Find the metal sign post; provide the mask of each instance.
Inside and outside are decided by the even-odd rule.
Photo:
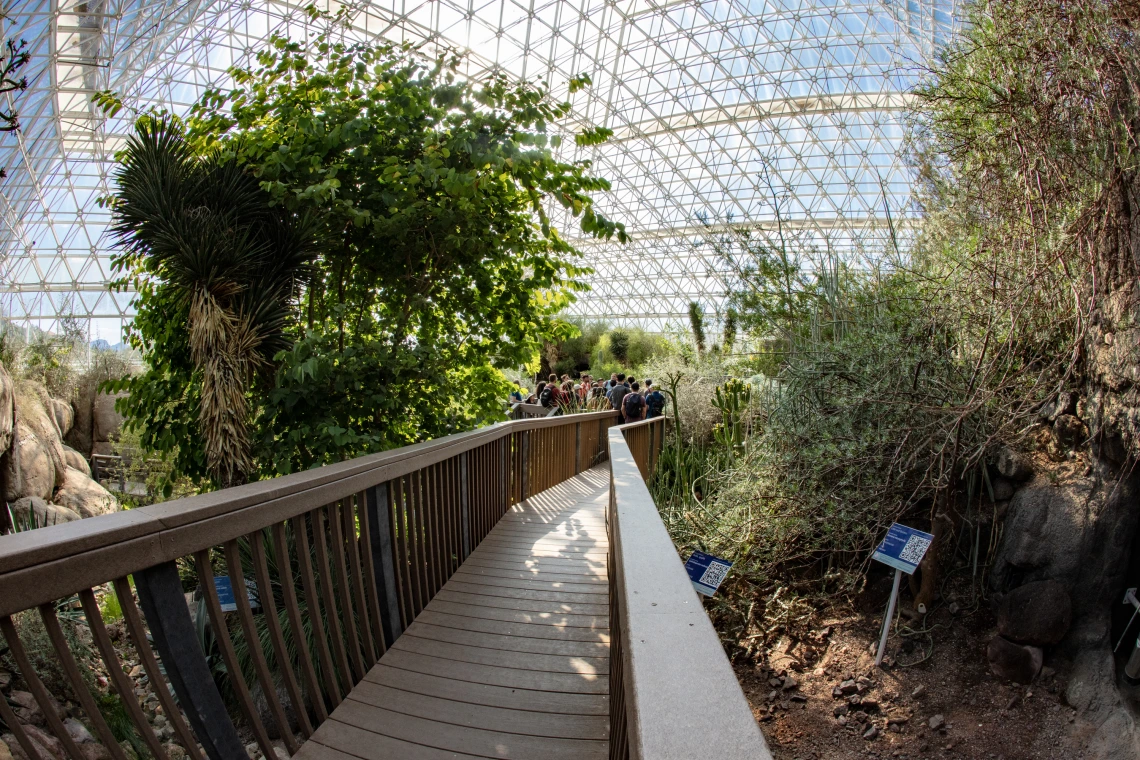
[[[894,616],[903,573],[912,574],[917,569],[934,538],[932,535],[894,522],[890,528],[887,535],[874,552],[873,559],[893,567],[895,571],[893,586],[882,628],[875,664],[881,665],[885,652],[891,622]]]

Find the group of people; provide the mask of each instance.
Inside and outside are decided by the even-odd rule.
[[[613,373],[608,381],[596,380],[588,374],[583,374],[576,384],[567,373],[560,378],[552,372],[546,381],[539,382],[534,393],[525,398],[525,403],[538,404],[549,410],[559,406],[574,409],[582,408],[598,410],[609,408],[618,411],[620,424],[658,417],[664,413],[666,397],[649,379],[644,380],[644,386],[632,377],[627,378],[624,373]],[[521,388],[512,393],[512,401],[524,401],[525,390]]]

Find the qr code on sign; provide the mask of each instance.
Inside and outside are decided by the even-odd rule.
[[[711,588],[717,589],[726,576],[730,566],[722,563],[712,562],[703,574],[699,582]]]
[[[930,540],[919,536],[911,536],[902,550],[899,558],[903,561],[915,565],[919,564],[927,549],[930,544]]]

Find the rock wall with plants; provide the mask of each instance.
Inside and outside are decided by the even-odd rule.
[[[52,397],[44,385],[34,380],[16,379],[0,363],[0,475],[4,500],[8,503],[8,514],[1,516],[6,527],[21,530],[67,522],[117,511],[120,507],[117,499],[91,477],[91,471],[86,456],[64,442],[73,429],[76,413],[71,401]],[[114,420],[104,413],[101,422],[109,427]],[[107,429],[107,436],[114,436],[115,430]]]

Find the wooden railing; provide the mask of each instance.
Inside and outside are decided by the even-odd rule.
[[[663,417],[611,428],[608,435],[611,481],[608,516],[611,648],[610,657],[610,760],[678,760],[701,757],[735,760],[770,760],[771,755],[722,646],[659,515],[646,482],[654,471],[665,433]]]
[[[75,701],[113,760],[128,760],[88,686],[90,652],[77,652],[64,626],[82,626],[89,631],[93,653],[154,760],[169,760],[167,730],[195,760],[236,760],[248,756],[228,707],[235,703],[266,759],[275,760],[270,725],[292,754],[362,678],[513,504],[586,470],[607,458],[606,432],[617,416],[612,411],[509,422],[272,480],[0,538],[0,626],[11,657],[51,730],[72,760],[88,759],[61,721],[53,699],[30,660],[26,633],[42,625],[71,693],[55,695]],[[123,661],[139,662],[171,728],[155,731],[143,710]],[[30,760],[52,760],[1,697],[0,716]],[[198,587],[220,663],[208,662],[185,592]],[[106,583],[114,588],[128,638],[117,642],[100,609]],[[264,720],[241,668],[245,665],[271,721]],[[227,703],[214,680],[222,666],[233,694]],[[219,596],[218,576],[227,576],[233,600]],[[231,626],[224,601],[238,620]]]

